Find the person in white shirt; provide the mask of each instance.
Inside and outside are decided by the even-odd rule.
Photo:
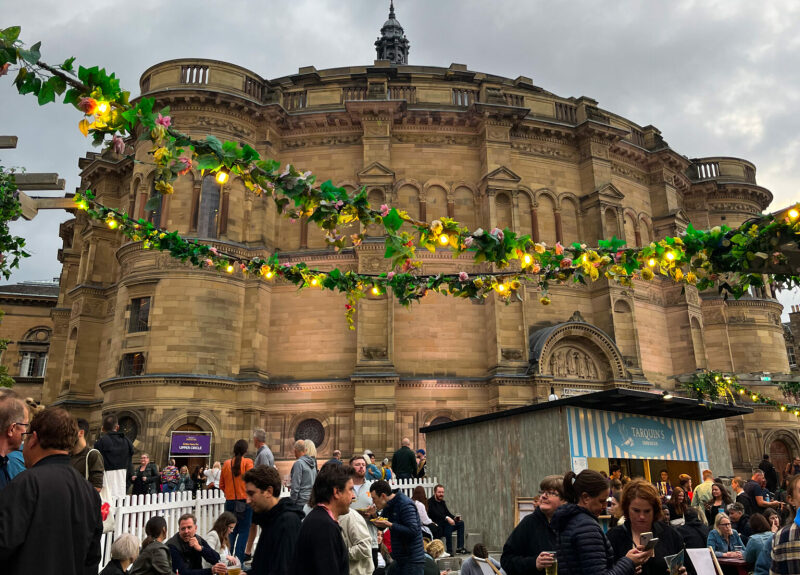
[[[237,522],[236,517],[232,512],[224,511],[216,520],[210,531],[206,534],[206,541],[211,548],[219,554],[221,562],[226,563],[230,566],[240,565],[238,559],[230,553],[228,546],[229,544],[229,537],[233,530]],[[214,567],[203,558],[203,567],[207,568]]]
[[[420,486],[416,486],[413,490],[411,499],[413,500],[417,509],[419,516],[421,525],[423,526],[423,532],[427,532],[431,539],[439,539],[442,535],[440,527],[430,519],[427,510],[427,498],[424,487]]]
[[[372,558],[373,566],[378,566],[378,551],[379,547],[378,540],[378,531],[369,519],[378,516],[370,494],[370,487],[373,482],[366,479],[367,467],[368,463],[366,459],[363,455],[356,455],[350,458],[349,463],[355,470],[355,474],[353,478],[353,489],[355,498],[350,507],[352,511],[357,511],[359,516],[363,518],[366,524],[371,538]]]
[[[206,489],[218,489],[220,480],[221,470],[221,465],[219,461],[215,461],[212,468],[204,470],[204,474],[206,478]]]

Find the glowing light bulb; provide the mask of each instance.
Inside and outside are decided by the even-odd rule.
[[[739,393],[740,395],[744,395],[745,394],[745,390],[743,389],[739,389]]]
[[[787,410],[787,409],[785,405],[781,405],[780,408],[781,411],[784,412]]]
[[[374,285],[371,290],[371,291],[373,295],[377,296],[381,294],[381,292],[380,288],[376,285]]]
[[[265,272],[265,276],[267,279],[271,279],[274,275],[274,273],[272,270]]]
[[[657,263],[655,258],[650,258],[648,261],[648,265],[651,267],[655,267],[656,263]]]
[[[229,172],[227,168],[220,168],[216,175],[216,180],[218,184],[223,185],[228,181],[229,177]]]
[[[500,293],[502,293],[506,291],[506,287],[505,284],[499,284],[496,289]]]
[[[226,269],[227,272],[229,273],[233,273],[234,269],[234,266],[231,264],[229,264]]]
[[[795,416],[800,416],[800,410],[795,410],[794,413]]]
[[[443,233],[439,237],[439,242],[441,245],[445,245],[449,244],[449,239],[448,235]]]
[[[525,254],[523,257],[523,263],[526,265],[530,265],[532,262],[532,258],[530,254]]]
[[[113,217],[109,217],[107,220],[107,224],[109,228],[113,229],[117,228],[119,224],[118,223]]]
[[[101,114],[105,114],[108,110],[109,106],[107,102],[98,102],[97,109],[97,111]]]
[[[800,218],[800,213],[797,209],[793,208],[788,212],[789,218],[792,220],[796,220],[799,216]]]
[[[757,401],[758,397],[756,394],[752,394],[751,397],[752,401]]]
[[[672,252],[667,252],[665,256],[667,260],[672,261],[675,259],[675,254]]]

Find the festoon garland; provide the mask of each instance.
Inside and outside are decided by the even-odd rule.
[[[106,146],[116,153],[133,158],[130,147],[134,137],[151,143],[155,193],[145,208],[151,210],[160,205],[161,196],[174,193],[173,183],[192,169],[213,173],[221,186],[236,176],[253,194],[270,196],[281,216],[295,220],[304,218],[320,227],[335,250],[362,243],[367,225],[381,226],[385,233],[385,257],[391,261],[391,272],[371,275],[338,270],[319,271],[303,263],[281,263],[279,254],[264,258],[241,258],[160,228],[100,203],[89,189],[74,196],[79,208],[147,248],[161,250],[196,266],[272,279],[277,276],[303,289],[316,287],[346,294],[346,316],[352,328],[355,303],[369,291],[377,296],[390,290],[404,307],[432,292],[466,298],[483,299],[493,292],[506,303],[519,299],[523,284],[540,289],[540,303],[550,304],[548,290],[553,283],[590,283],[603,277],[628,286],[636,279],[650,281],[657,275],[702,289],[718,285],[720,292],[740,297],[751,286],[764,286],[764,274],[775,268],[768,281],[785,286],[800,285],[800,276],[780,247],[787,243],[800,247],[800,214],[795,207],[777,216],[766,215],[732,230],[723,226],[704,232],[689,226],[685,234],[664,239],[640,248],[630,248],[617,238],[601,240],[596,248],[580,243],[550,246],[506,229],[470,230],[446,216],[426,223],[413,218],[406,212],[386,205],[370,207],[364,189],[352,194],[328,181],[317,186],[313,174],[263,158],[249,145],[214,138],[194,139],[174,128],[168,107],[156,111],[154,98],[140,98],[133,104],[113,73],[97,68],[74,67],[74,57],[54,67],[41,60],[40,42],[26,49],[19,39],[19,26],[0,31],[0,75],[17,70],[14,83],[21,94],[35,94],[42,106],[60,97],[83,113],[77,128],[97,146]],[[468,251],[474,263],[493,264],[494,272],[423,275],[415,252],[420,246],[432,252],[447,248],[455,258]],[[353,222],[360,222],[362,231],[348,236],[340,231]]]

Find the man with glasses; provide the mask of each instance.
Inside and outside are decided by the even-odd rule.
[[[501,566],[508,575],[544,574],[547,568],[556,562],[557,534],[550,525],[550,520],[557,509],[565,503],[563,491],[563,476],[553,475],[544,478],[540,483],[539,504],[535,511],[523,518],[513,531],[504,545],[501,560]]]
[[[13,392],[9,390],[0,395],[0,489],[4,488],[18,472],[9,463],[9,454],[19,449],[22,444],[23,436],[29,426],[29,414],[26,404]]]

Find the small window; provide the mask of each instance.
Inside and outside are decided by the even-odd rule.
[[[135,298],[131,300],[131,307],[129,329],[129,333],[148,331],[149,325],[150,297],[143,297],[141,298]]]
[[[20,373],[20,377],[43,378],[45,374],[47,359],[47,352],[34,352],[26,351],[21,353]]]
[[[138,352],[136,353],[131,353],[123,355],[120,372],[120,376],[136,376],[144,374],[145,357],[143,353]]]

